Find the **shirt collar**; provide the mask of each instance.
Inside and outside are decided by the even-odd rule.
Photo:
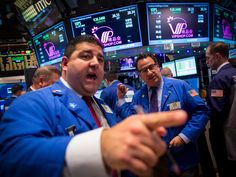
[[[30,86],[30,89],[33,91],[37,90],[32,86]]]
[[[110,86],[115,82],[119,80],[112,80],[114,81],[110,82],[108,86]]]
[[[61,82],[68,88],[73,91],[81,98],[83,96],[81,95],[74,90],[69,84],[67,81],[65,81],[61,76],[60,78]]]
[[[229,63],[227,60],[226,62],[225,62],[222,64],[217,68],[216,73],[218,73],[222,67]]]
[[[160,84],[156,86],[158,91],[160,89],[163,87],[163,78],[161,78]],[[148,91],[151,91],[151,87],[147,86],[148,87]]]

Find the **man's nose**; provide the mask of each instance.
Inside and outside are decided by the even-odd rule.
[[[94,64],[99,64],[99,62],[98,57],[95,56],[93,57],[91,62]]]
[[[98,67],[99,63],[99,61],[97,57],[95,55],[90,61],[90,66],[94,67]]]

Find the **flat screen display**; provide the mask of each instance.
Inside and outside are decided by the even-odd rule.
[[[73,37],[80,35],[84,35],[88,34],[93,35],[104,45],[104,52],[126,49],[131,48],[138,47],[142,46],[142,40],[140,30],[138,11],[137,5],[129,6],[110,10],[92,14],[84,16],[75,17],[70,19],[72,30]]]
[[[147,3],[147,13],[148,33],[148,37],[149,45],[163,44],[172,43],[179,43],[202,42],[209,42],[209,3]]]
[[[188,58],[184,58],[176,60],[175,59],[176,67],[176,73],[178,77],[183,76],[193,75],[197,74],[197,69],[195,57],[186,57]]]
[[[234,49],[230,49],[229,52],[229,59],[236,59],[236,48]]]
[[[10,72],[18,71],[22,71],[26,68],[37,65],[37,62],[35,56],[34,58],[34,54],[13,54],[1,55],[0,53],[0,77],[2,73],[3,75],[5,71],[7,73],[10,75]]]
[[[173,77],[176,77],[177,76],[176,73],[175,61],[172,61],[168,62],[162,63],[162,68],[168,67],[171,71],[173,73]]]
[[[20,16],[21,16],[22,22],[28,29],[31,35],[33,36],[37,34],[43,30],[53,25],[63,18],[62,17],[54,1],[55,0],[29,0],[31,1],[23,0],[15,0],[14,4],[19,12]]]
[[[213,28],[213,41],[216,42],[220,41],[231,44],[236,44],[236,15],[235,13],[220,6],[216,5],[214,5]]]
[[[36,54],[39,65],[39,66],[50,65],[60,62],[61,62],[62,56],[63,58],[65,48],[68,42],[68,40],[65,27],[63,22],[60,22],[41,33],[33,37],[33,41]]]
[[[120,71],[135,70],[136,69],[135,66],[135,57],[127,57],[125,58],[121,58],[119,61],[120,67]]]

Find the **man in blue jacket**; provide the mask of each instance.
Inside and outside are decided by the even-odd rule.
[[[122,99],[126,89],[123,84],[118,87],[119,108],[117,108],[117,112],[120,117],[124,119],[129,115],[134,114],[140,110],[135,110],[136,105],[141,105],[145,113],[153,112],[152,107],[156,107],[154,111],[171,111],[181,109],[185,110],[188,114],[188,121],[183,126],[168,128],[167,131],[167,135],[163,137],[168,146],[170,151],[173,155],[181,169],[183,177],[188,176],[198,176],[198,165],[199,159],[196,146],[196,141],[198,137],[204,129],[208,119],[208,108],[195,90],[188,84],[184,81],[176,79],[164,77],[161,76],[160,69],[156,59],[152,54],[140,54],[136,61],[136,70],[138,71],[140,76],[146,84],[140,90],[135,93],[131,104],[122,102]],[[152,92],[157,91],[156,102],[152,103]]]
[[[96,99],[93,95],[97,90],[103,78],[104,60],[103,47],[94,36],[79,36],[70,41],[65,49],[65,53],[62,59],[62,77],[57,82],[50,86],[39,89],[33,92],[28,92],[14,101],[4,115],[0,124],[0,177],[7,177],[106,177],[112,173],[112,169],[119,170],[127,169],[141,176],[150,174],[154,165],[165,151],[165,144],[158,135],[155,136],[151,133],[158,130],[161,134],[161,126],[171,126],[183,124],[186,118],[186,113],[182,111],[178,111],[174,113],[139,115],[133,116],[116,125],[116,118],[109,107],[103,101]]]
[[[117,93],[117,88],[118,84],[122,84],[121,83],[118,79],[117,75],[114,71],[110,71],[106,73],[105,72],[104,79],[107,85],[107,87],[103,89],[102,93],[101,94],[100,98],[104,100],[104,102],[114,110],[116,106],[117,100],[118,102]],[[125,96],[125,101],[130,102],[132,101],[132,98],[134,94],[135,90],[131,86],[127,85],[125,86],[129,89],[128,90]]]
[[[7,110],[13,101],[18,97],[24,94],[25,92],[25,90],[24,90],[22,85],[18,84],[14,84],[11,89],[12,93],[12,94],[10,98],[6,100],[5,109]]]
[[[227,118],[229,115],[231,105],[230,104],[230,98],[231,88],[236,82],[236,69],[228,62],[228,58],[229,54],[228,45],[222,42],[216,43],[211,43],[208,47],[206,51],[206,63],[212,70],[216,70],[216,74],[214,75],[212,80],[209,85],[208,90],[208,97],[207,101],[211,109],[210,125],[209,134],[212,150],[215,157],[218,172],[220,177],[232,177],[236,176],[236,171],[235,173],[236,165],[236,159],[231,159],[233,158],[227,156],[227,146],[224,135],[227,132],[223,132],[225,131],[231,131],[226,129],[224,130],[224,126]],[[229,132],[233,135],[233,131]],[[229,141],[229,146],[231,143]]]

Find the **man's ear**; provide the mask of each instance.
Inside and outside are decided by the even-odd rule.
[[[38,84],[40,88],[42,88],[44,84],[44,80],[45,80],[44,76],[40,76],[38,80]]]
[[[68,64],[69,58],[65,56],[64,55],[62,59],[61,66],[62,70],[67,70],[67,66]]]

